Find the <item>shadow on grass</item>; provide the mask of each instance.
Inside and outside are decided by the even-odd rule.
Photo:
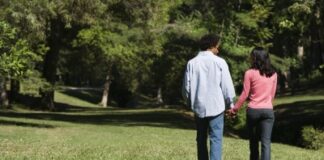
[[[76,106],[68,104],[55,102],[55,104],[56,110],[52,112],[54,113],[57,112],[72,112],[70,113],[77,112],[81,112],[96,111],[103,110],[106,108],[92,107]]]
[[[43,128],[55,128],[54,126],[45,124],[30,123],[22,122],[14,121],[0,120],[0,126],[15,126],[28,127]]]
[[[60,90],[60,92],[69,96],[71,96],[77,98],[81,100],[86,101],[90,103],[96,104],[100,102],[101,98],[101,93],[102,95],[101,91],[93,90],[82,90],[78,89],[80,90],[64,89],[66,90]]]
[[[194,123],[191,118],[184,115],[174,110],[166,110],[162,109],[158,110],[146,109],[123,109],[113,110],[103,109],[99,109],[95,112],[88,111],[90,112],[82,112],[78,113],[68,112],[57,112],[51,113],[47,112],[37,113],[34,112],[24,113],[9,111],[0,111],[0,117],[20,118],[24,118],[40,120],[47,120],[67,122],[83,124],[107,125],[124,126],[134,127],[138,126],[161,127],[170,128],[191,129],[195,129]]]
[[[275,112],[276,118],[275,123],[273,128],[273,132],[272,136],[274,141],[288,144],[299,145],[301,138],[301,131],[304,126],[313,126],[316,128],[324,128],[324,100],[314,100],[312,101],[300,101],[292,103],[277,105],[275,108]]]
[[[38,120],[47,120],[67,122],[82,124],[107,125],[124,126],[128,126],[132,127],[141,126],[162,127],[169,128],[194,129],[195,127],[192,117],[184,115],[175,109],[161,109],[157,108],[153,109],[152,108],[148,109],[120,108],[105,108],[85,107],[77,106],[61,103],[55,103],[57,108],[56,112],[49,112],[45,110],[41,113],[42,109],[40,105],[39,106],[40,98],[38,97],[34,97],[26,95],[19,95],[19,100],[17,105],[31,111],[26,112],[22,112],[11,110],[0,110],[0,117],[20,118],[24,118]],[[65,93],[81,99],[88,97],[87,101],[96,101],[95,95],[93,97],[85,92],[75,91],[62,91]],[[24,122],[13,122],[12,125],[18,124],[28,126],[28,124]],[[35,126],[34,124],[29,126]],[[18,103],[22,103],[21,105]],[[9,124],[9,122],[5,124]]]
[[[67,122],[82,124],[107,125],[122,126],[134,127],[139,126],[159,127],[170,128],[191,129],[195,129],[195,123],[191,116],[186,116],[175,109],[138,109],[116,108],[111,108],[107,109],[101,108],[84,107],[76,106],[60,103],[56,103],[59,112],[33,112],[21,113],[13,111],[0,111],[0,116],[4,117],[19,118],[26,118],[40,120],[47,120]],[[324,128],[324,100],[311,100],[309,101],[298,101],[298,102],[282,104],[275,107],[276,120],[274,125],[272,137],[274,142],[277,142],[294,145],[298,145],[301,138],[301,130],[303,126],[311,125],[317,128]],[[88,97],[87,101],[95,100],[95,98],[92,99],[85,91],[84,93],[74,92],[66,93],[82,99]],[[23,101],[29,104],[29,106],[36,106],[33,104],[37,99],[32,99],[29,97]],[[246,128],[243,128],[241,131],[233,134],[239,135],[243,138],[246,138]],[[230,131],[225,130],[225,135]]]
[[[110,97],[109,106],[120,107],[137,107],[135,106],[148,107],[155,108],[161,106],[161,104],[155,104],[156,100],[153,99],[142,95],[134,96],[127,100],[118,99],[122,97],[118,97],[116,100],[116,94],[114,97],[113,93]],[[90,90],[79,88],[76,88],[72,89],[63,89],[59,90],[60,92],[64,94],[78,99],[84,101],[95,104],[97,104],[101,101],[102,91],[100,90]],[[119,102],[124,105],[120,106],[116,101],[121,101]]]
[[[16,100],[17,104],[19,107],[33,111],[48,111],[48,109],[43,107],[42,106],[40,102],[41,102],[41,98],[39,97],[32,96],[28,95],[24,95],[20,94],[21,95],[17,95]],[[102,109],[102,108],[78,106],[71,105],[63,103],[55,102],[55,107],[56,107],[54,112],[78,112],[87,111],[98,110]],[[82,94],[81,92],[80,94]]]

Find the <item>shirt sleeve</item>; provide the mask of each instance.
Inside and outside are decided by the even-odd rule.
[[[221,81],[221,88],[225,101],[226,105],[231,107],[232,108],[234,107],[233,102],[234,99],[236,95],[235,96],[235,91],[233,83],[228,66],[225,60],[222,68]]]
[[[190,86],[190,72],[189,63],[188,63],[186,68],[183,80],[182,93],[183,96],[187,103],[189,102],[189,98]]]
[[[236,110],[240,110],[239,109],[243,104],[249,95],[250,89],[251,80],[250,76],[251,77],[248,71],[246,73],[245,71],[243,86],[243,90],[238,100],[235,105],[234,109]]]
[[[274,79],[275,77],[272,90],[271,94],[272,96],[272,101],[274,98],[276,93],[277,83],[277,74],[275,73],[274,77],[275,75]]]

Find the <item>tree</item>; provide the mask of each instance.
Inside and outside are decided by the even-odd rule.
[[[112,2],[108,2],[106,4],[99,0],[92,1],[92,4],[85,0],[62,0],[56,1],[46,0],[42,1],[36,0],[26,0],[20,1],[14,0],[12,1],[1,1],[5,9],[6,17],[10,23],[17,27],[22,35],[32,42],[36,42],[35,46],[41,43],[45,44],[48,48],[44,58],[42,70],[43,76],[52,86],[45,89],[41,88],[42,101],[44,106],[49,109],[55,109],[54,102],[54,87],[56,80],[56,74],[60,52],[62,51],[62,47],[66,44],[71,37],[65,37],[68,36],[74,36],[66,33],[78,33],[72,30],[81,27],[85,27],[90,24],[97,23],[95,19],[96,15],[102,15],[106,8],[108,3],[114,3]]]
[[[114,92],[119,92],[126,88],[118,97],[122,97],[125,95],[132,94],[136,92],[140,92],[141,87],[148,79],[150,68],[153,62],[152,58],[162,54],[164,40],[165,38],[164,33],[169,21],[168,11],[178,2],[154,1],[145,2],[141,1],[136,1],[122,0],[109,7],[111,12],[107,13],[111,18],[108,20],[98,20],[100,23],[100,27],[96,26],[82,31],[79,35],[79,44],[87,47],[91,53],[102,53],[106,58],[105,67],[101,70],[107,72],[106,81],[104,88],[103,97],[101,103],[103,106],[107,105],[109,91],[111,82],[119,89]],[[122,103],[128,100],[121,100]]]
[[[96,26],[90,27],[92,28],[82,30],[79,32],[77,41],[75,41],[75,46],[81,46],[87,49],[90,53],[95,54],[99,54],[98,56],[102,57],[101,61],[96,64],[102,63],[103,68],[101,68],[101,71],[106,73],[103,95],[102,99],[100,104],[105,107],[107,106],[110,86],[112,79],[112,70],[114,65],[121,65],[127,59],[132,56],[133,52],[133,48],[132,44],[128,41],[130,37],[126,35],[131,34],[131,32],[127,26],[120,23],[115,23],[111,22],[105,26],[107,27]]]
[[[41,60],[41,56],[31,51],[30,47],[27,41],[23,39],[18,38],[17,30],[4,21],[0,21],[0,35],[1,33],[0,40],[0,78],[1,76],[0,85],[0,90],[1,96],[0,101],[5,107],[9,106],[9,100],[7,90],[8,83],[12,80],[19,80],[23,78],[28,74],[34,70],[35,64]]]

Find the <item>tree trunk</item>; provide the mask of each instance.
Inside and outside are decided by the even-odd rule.
[[[52,91],[41,91],[41,104],[43,105],[42,107],[46,109],[48,109],[52,111],[56,110],[54,103],[54,90]]]
[[[0,104],[1,108],[8,108],[10,103],[9,104],[9,99],[7,89],[7,83],[10,82],[5,79],[1,79],[0,82]]]
[[[11,79],[10,86],[10,96],[9,100],[10,98],[10,103],[11,103],[16,100],[20,90],[20,82],[17,80]]]
[[[291,95],[294,95],[295,93],[299,87],[299,69],[295,67],[290,67],[290,83],[291,91]]]
[[[225,21],[224,18],[222,21],[221,30],[219,34],[220,38],[224,37],[223,36],[224,29],[225,23],[224,25]]]
[[[45,56],[44,62],[43,75],[48,82],[52,85],[55,85],[56,77],[56,72],[58,63],[59,53],[61,45],[61,41],[64,29],[64,24],[58,19],[50,20],[50,29],[47,41],[50,49],[48,51]],[[42,89],[40,90],[40,94],[42,97],[41,101],[42,105],[48,109],[53,110],[55,110],[54,99],[54,89],[50,89],[46,88],[48,89]],[[51,87],[49,88],[53,88],[55,87]]]
[[[100,103],[101,106],[106,107],[107,107],[108,102],[109,98],[109,92],[111,81],[111,76],[109,75],[107,75],[104,86],[102,99]]]
[[[304,46],[299,46],[298,45],[297,50],[298,55],[297,55],[299,59],[302,59],[304,55]]]
[[[235,43],[235,47],[236,45],[237,47],[238,43],[240,36],[240,29],[239,26],[236,30]]]
[[[316,68],[322,64],[323,64],[323,50],[321,36],[321,31],[322,25],[319,23],[320,19],[320,10],[319,6],[316,6],[314,10],[315,11],[314,14],[315,15],[311,20],[310,32],[311,50],[311,62],[312,66],[311,67],[312,69]],[[316,3],[319,4],[318,0]]]
[[[316,67],[320,66],[320,65],[324,64],[324,55],[323,38],[323,22],[321,10],[320,5],[321,7],[321,2],[320,0],[316,0],[315,8],[314,11],[315,11],[314,16],[315,14],[314,19],[312,23],[312,25],[315,28],[310,30],[313,31],[311,37],[315,37],[314,41],[311,43],[316,46],[313,47],[316,47],[317,47],[317,52],[315,56],[315,59],[318,63]]]
[[[162,92],[162,88],[160,87],[159,86],[157,93],[157,103],[159,104],[163,104]]]
[[[288,71],[284,71],[284,79],[285,77],[284,82],[284,89],[288,89],[289,88],[288,79],[289,79],[288,75]]]

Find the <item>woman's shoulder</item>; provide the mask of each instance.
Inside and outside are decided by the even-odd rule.
[[[251,68],[247,70],[246,69],[245,74],[249,74],[250,75],[251,74],[258,73],[260,72],[256,69]]]
[[[255,72],[258,70],[253,69],[249,69],[245,71],[244,76],[246,78],[250,78],[255,76],[253,75],[257,74]]]
[[[278,76],[276,72],[274,72],[272,76],[273,78],[277,78],[277,76]]]

